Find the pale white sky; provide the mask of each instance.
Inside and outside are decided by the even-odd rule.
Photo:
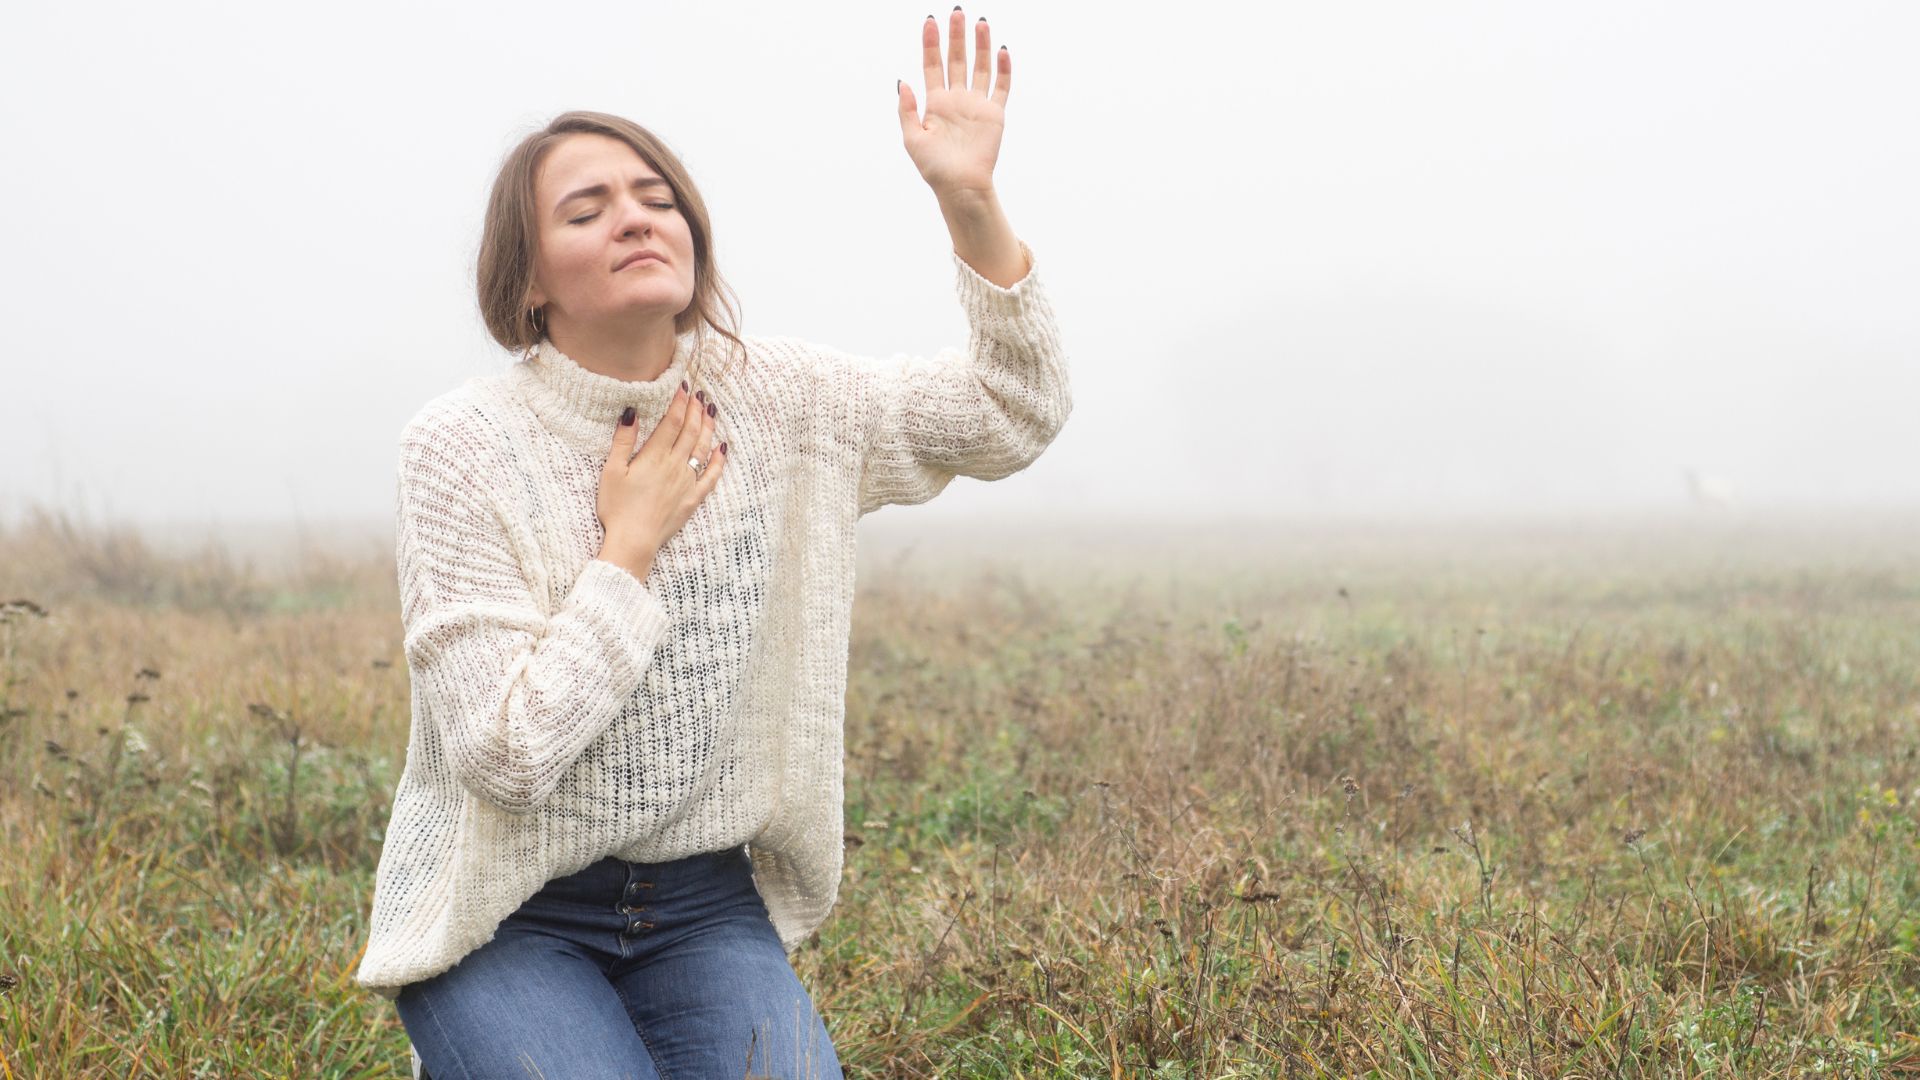
[[[1174,515],[1653,508],[1683,503],[1686,464],[1722,476],[1746,506],[1920,506],[1920,63],[1920,7],[1903,3],[1020,4],[983,9],[1017,63],[999,183],[1014,225],[1036,250],[1073,356],[1077,412],[1056,445],[1028,472],[993,485],[960,482],[921,514],[1111,510]],[[892,81],[916,75],[920,8],[894,4],[221,4],[14,5],[3,18],[10,59],[0,70],[0,298],[13,337],[0,370],[0,517],[38,500],[141,520],[390,516],[395,435],[424,400],[509,361],[480,330],[470,281],[484,196],[502,152],[554,112],[589,107],[633,116],[677,147],[703,188],[750,333],[791,334],[866,353],[928,352],[964,341],[941,221],[899,144]]]

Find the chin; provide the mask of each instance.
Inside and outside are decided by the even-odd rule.
[[[623,321],[658,317],[674,318],[691,307],[691,297],[685,294],[666,296],[655,294],[623,298],[624,302],[613,305],[606,311],[606,318]]]

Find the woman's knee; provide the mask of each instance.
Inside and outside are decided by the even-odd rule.
[[[405,988],[396,1001],[404,1025],[427,1074],[438,1080],[477,1080],[496,1077],[556,1076],[653,1080],[657,1073],[616,991],[599,970],[585,961],[532,950],[481,948],[446,973]],[[551,1017],[564,1014],[569,1022],[555,1025]]]

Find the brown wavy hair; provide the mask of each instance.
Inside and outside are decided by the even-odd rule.
[[[669,184],[676,202],[689,225],[695,258],[695,273],[691,303],[675,317],[675,333],[711,332],[731,342],[730,355],[743,355],[738,299],[719,273],[713,256],[711,223],[705,203],[683,163],[659,138],[634,122],[605,113],[576,110],[562,114],[521,141],[505,158],[491,191],[484,222],[476,276],[481,314],[491,336],[512,353],[528,349],[545,335],[544,317],[531,305],[540,218],[534,200],[534,183],[545,157],[559,141],[573,134],[599,134],[626,143]]]

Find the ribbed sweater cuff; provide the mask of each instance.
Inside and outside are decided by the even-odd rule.
[[[986,279],[955,253],[953,257],[956,268],[958,294],[971,322],[985,321],[1014,324],[1023,332],[1036,317],[1041,300],[1037,274],[1037,261],[1023,240],[1020,249],[1028,264],[1028,272],[1010,287],[1001,287]]]
[[[630,572],[608,561],[594,559],[589,561],[577,579],[574,588],[576,597],[605,613],[610,625],[626,629],[631,647],[619,651],[621,655],[638,659],[638,664],[629,662],[627,670],[619,672],[623,684],[636,688],[642,679],[644,666],[654,644],[663,637],[671,621],[662,603]]]

